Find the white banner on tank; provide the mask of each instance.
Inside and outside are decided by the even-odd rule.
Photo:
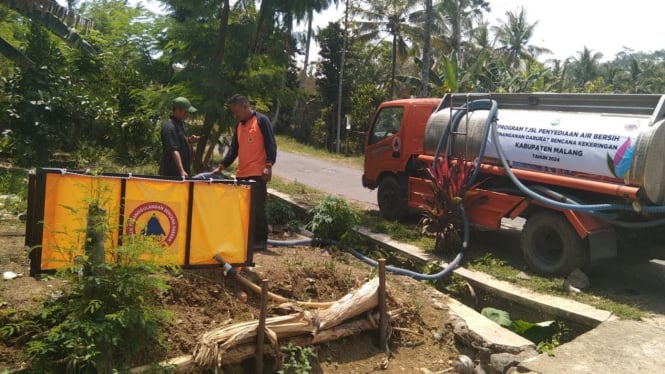
[[[648,127],[648,119],[627,116],[535,111],[500,110],[497,128],[504,152],[513,167],[540,170],[564,175],[589,174],[624,179],[628,177],[634,154],[635,143],[640,132]],[[490,135],[487,141],[485,156],[499,158]]]

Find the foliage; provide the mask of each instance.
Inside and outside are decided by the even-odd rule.
[[[85,256],[75,255],[81,252],[81,248],[70,248],[60,249],[66,256],[75,258],[72,264],[58,270],[58,276],[67,280],[70,286],[63,297],[46,299],[33,320],[21,326],[32,330],[33,339],[27,343],[25,351],[34,372],[106,372],[113,368],[125,368],[135,354],[146,347],[164,346],[159,325],[170,321],[171,315],[162,307],[160,295],[168,290],[165,279],[158,275],[176,268],[164,262],[164,248],[152,238],[139,235],[122,237],[122,245],[106,249],[102,257],[92,252],[87,244],[94,239],[87,231]],[[87,229],[102,232],[101,239],[110,234],[105,231],[112,219],[100,214]],[[1,328],[4,334],[16,333],[20,329],[11,326]],[[92,200],[99,200],[104,191],[97,191],[100,196]]]
[[[512,331],[521,336],[522,336],[536,344],[539,352],[544,353],[551,353],[551,351],[562,343],[562,337],[570,332],[564,322],[560,321],[548,321],[537,323],[530,322],[522,320],[511,320],[510,315],[507,311],[489,307],[486,307],[481,310],[482,315],[503,327]]]
[[[403,61],[410,51],[408,41],[422,39],[422,24],[415,25],[407,22],[408,16],[419,1],[413,0],[363,0],[358,7],[352,10],[360,19],[355,22],[359,39],[365,42],[380,42],[386,38],[385,33],[387,32],[391,38],[390,84],[387,93],[388,98],[394,98],[396,94],[396,73],[398,58]]]
[[[309,360],[316,357],[316,352],[310,347],[297,346],[290,343],[281,347],[281,351],[284,355],[284,362],[282,368],[284,368],[277,373],[284,374],[304,374],[311,373],[313,368]]]
[[[26,200],[28,191],[27,190],[27,172],[24,170],[0,169],[0,194],[13,194],[18,195],[19,198]]]
[[[333,107],[332,105],[321,110],[321,117],[315,121],[310,131],[310,136],[308,144],[315,147],[330,151],[334,147],[330,146],[335,138],[333,134],[333,126],[330,124],[333,123],[332,116],[333,118],[332,111]]]
[[[536,348],[541,353],[546,353],[549,355],[553,355],[552,350],[557,347],[564,343],[563,338],[569,335],[571,331],[562,321],[556,321],[554,326],[549,327],[554,330],[553,334],[548,338],[539,341]]]
[[[320,117],[316,124],[317,132],[321,133],[325,129],[321,138],[315,132],[313,139],[319,139],[328,149],[332,149],[336,139],[336,132],[339,95],[340,76],[342,72],[341,59],[344,42],[344,32],[340,24],[331,22],[317,34],[316,39],[320,46],[320,53],[321,59],[316,77],[316,83],[321,99],[324,104]],[[344,75],[342,85],[342,92],[341,113],[348,113],[350,106],[349,99],[353,76],[352,70],[353,53],[348,42],[345,54]]]
[[[495,28],[496,37],[499,44],[498,52],[505,58],[506,65],[512,68],[519,68],[522,62],[528,62],[533,60],[541,54],[550,52],[545,48],[539,47],[528,44],[533,35],[536,26],[538,22],[530,23],[527,20],[527,15],[523,7],[518,11],[510,11],[506,12],[507,22]]]
[[[368,127],[375,108],[385,100],[385,91],[378,88],[376,84],[368,83],[363,83],[355,87],[351,95],[351,108],[350,112],[351,130],[364,135],[364,130]],[[361,155],[364,151],[364,136],[357,136],[354,140],[355,145],[351,148],[360,150]]]
[[[143,60],[135,54],[143,49],[126,42],[137,40],[130,35],[120,33],[108,39],[98,33],[93,33],[86,38],[105,53],[91,55],[63,47],[62,43],[57,43],[38,23],[31,23],[25,43],[25,54],[36,64],[28,67],[16,67],[0,86],[7,105],[0,115],[0,120],[7,124],[8,132],[3,133],[3,147],[19,165],[58,165],[58,160],[53,158],[53,154],[66,154],[76,160],[75,154],[86,144],[94,148],[113,149],[127,162],[153,160],[155,151],[153,132],[145,128],[151,125],[147,113],[140,110],[132,90],[144,86],[146,80],[138,74],[126,74],[141,71],[135,63]],[[113,2],[113,9],[106,9],[116,16],[129,8],[118,9],[118,2]],[[129,16],[121,19],[131,24],[133,18]],[[127,105],[132,97],[134,105]],[[120,28],[117,22],[113,27]]]
[[[423,217],[421,221],[423,233],[431,233],[435,235],[436,241],[436,249],[441,249],[446,244],[450,245],[459,242],[459,231],[463,228],[462,204],[468,190],[474,189],[468,187],[467,183],[475,167],[474,163],[466,162],[462,159],[451,161],[447,156],[441,158],[440,162],[427,168],[429,176],[428,183],[431,189],[433,198],[423,195]]]
[[[328,196],[308,212],[312,217],[311,221],[305,226],[319,238],[338,241],[344,238],[353,227],[359,222],[359,218],[357,214],[348,204],[344,199],[334,196]]]
[[[273,224],[277,224],[281,225],[290,223],[291,221],[295,220],[296,216],[291,204],[288,203],[280,199],[270,199],[266,206],[266,211],[269,222]]]

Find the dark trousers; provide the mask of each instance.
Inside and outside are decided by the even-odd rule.
[[[267,190],[267,183],[260,177],[251,177],[238,178],[236,179],[244,181],[251,180],[255,181],[254,187],[254,191],[252,195],[252,212],[254,216],[254,230],[253,241],[255,246],[260,246],[265,247],[268,237],[268,226],[266,210]]]

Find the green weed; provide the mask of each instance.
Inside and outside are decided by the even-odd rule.
[[[294,345],[290,343],[281,347],[281,351],[284,355],[284,360],[282,368],[278,373],[283,374],[307,374],[311,373],[313,369],[310,360],[317,356],[316,352],[310,347],[305,347]]]
[[[344,199],[333,196],[328,196],[308,212],[312,217],[310,222],[307,223],[306,228],[313,232],[318,238],[334,240],[338,241],[344,238],[348,233],[358,222],[359,218],[356,212],[348,205]]]

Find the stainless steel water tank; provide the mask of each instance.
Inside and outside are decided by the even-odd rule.
[[[655,204],[665,204],[665,120],[650,125],[650,117],[646,115],[633,115],[532,110],[499,109],[497,127],[502,148],[512,167],[598,180],[611,181],[618,184],[628,184],[640,186],[648,200]],[[484,163],[498,163],[498,154],[490,133],[485,132],[489,110],[477,110],[462,116],[455,131],[450,135],[448,149],[451,156],[470,161],[477,158],[482,144],[486,144]],[[424,154],[433,155],[453,112],[447,108],[432,114],[427,123],[423,143]],[[443,144],[442,155],[447,147]]]

